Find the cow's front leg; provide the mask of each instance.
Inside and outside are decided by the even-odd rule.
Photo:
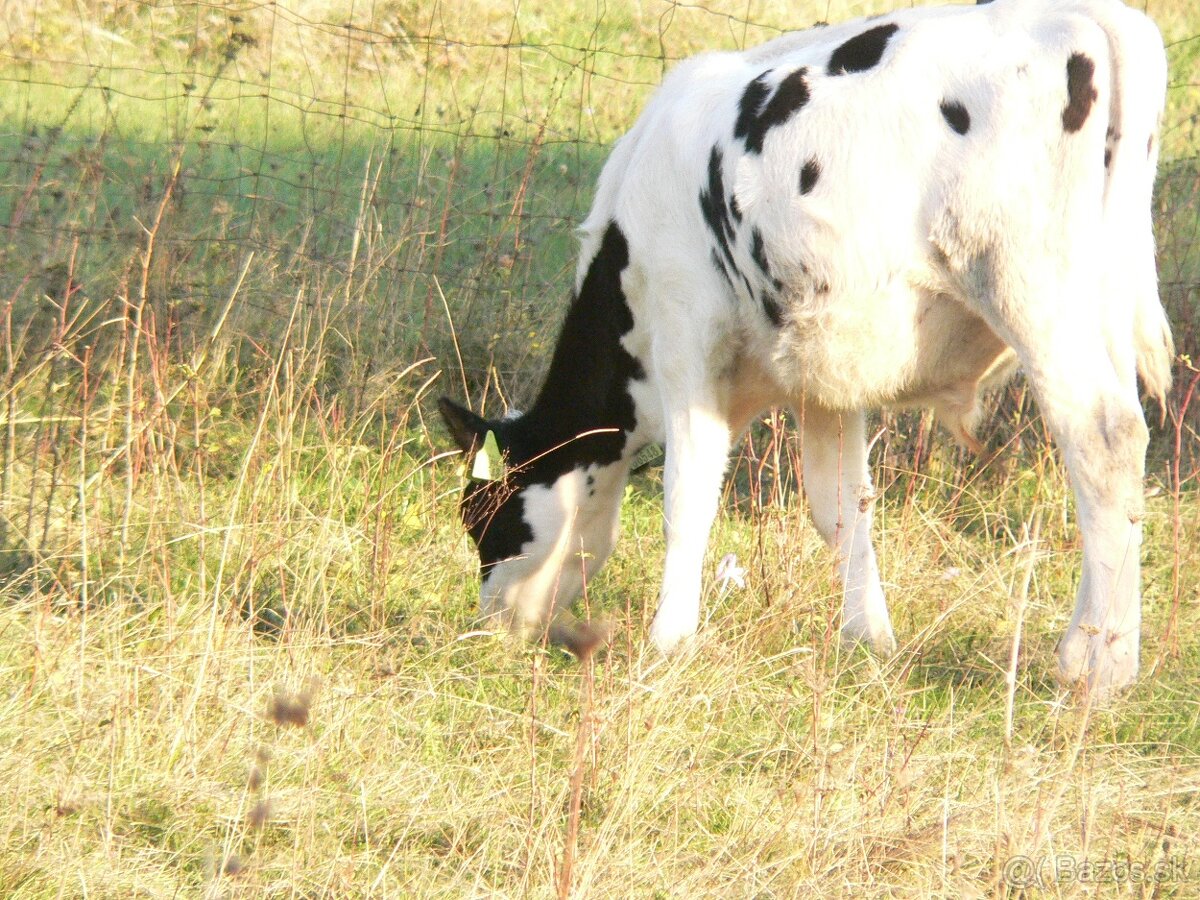
[[[702,564],[712,524],[716,514],[731,441],[730,427],[721,414],[715,411],[715,404],[703,404],[694,393],[690,401],[666,412],[666,456],[664,468],[664,521],[666,552],[660,602],[651,627],[651,638],[661,650],[668,651],[696,632],[699,625]]]
[[[863,643],[882,656],[892,655],[896,646],[870,535],[874,497],[868,467],[864,417],[861,412],[832,413],[810,403],[796,410],[801,423],[804,488],[815,525],[835,554],[843,589],[842,638],[849,643]]]

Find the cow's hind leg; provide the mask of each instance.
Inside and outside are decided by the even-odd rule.
[[[1074,615],[1059,647],[1059,667],[1062,678],[1072,684],[1083,679],[1098,698],[1135,680],[1138,668],[1140,617],[1140,555],[1144,462],[1148,438],[1131,359],[1125,366],[1115,362],[1097,319],[1076,308],[1077,315],[1069,315],[1060,307],[1060,315],[1053,320],[1027,309],[1033,322],[1009,317],[1007,338],[1018,353],[1041,410],[1066,462],[1076,500],[1076,513],[1083,544],[1083,562]],[[1065,291],[1060,297],[1042,300],[1041,310],[1053,310],[1055,302],[1072,295]]]
[[[1060,674],[1070,683],[1084,678],[1098,697],[1134,681],[1138,670],[1140,619],[1140,556],[1144,461],[1148,437],[1140,405],[1133,390],[1084,392],[1075,402],[1041,404],[1065,456],[1076,498],[1077,517],[1083,543],[1083,565],[1074,614],[1059,647]]]
[[[801,423],[804,488],[815,525],[835,554],[843,588],[842,638],[848,642],[865,644],[881,655],[891,655],[896,646],[871,539],[873,492],[868,467],[864,418],[861,412],[832,413],[809,403],[796,410]]]

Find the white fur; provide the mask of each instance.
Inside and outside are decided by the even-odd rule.
[[[631,387],[639,422],[623,463],[608,467],[594,496],[585,496],[581,472],[565,475],[551,488],[530,489],[525,501],[537,538],[524,559],[500,563],[489,577],[484,592],[531,623],[578,589],[611,548],[621,491],[631,455],[646,441],[664,440],[666,557],[661,600],[650,634],[660,647],[671,648],[694,632],[699,624],[702,562],[732,438],[764,407],[789,405],[803,422],[805,486],[817,526],[836,553],[845,589],[843,634],[888,653],[896,646],[870,539],[871,500],[862,411],[875,406],[931,405],[956,438],[971,446],[979,391],[1021,364],[1071,470],[1085,550],[1076,612],[1059,652],[1062,673],[1102,691],[1131,681],[1137,668],[1141,480],[1146,439],[1135,372],[1160,399],[1169,382],[1170,334],[1157,294],[1150,212],[1158,121],[1166,89],[1162,41],[1151,21],[1114,0],[998,0],[985,6],[901,10],[884,18],[785,36],[748,52],[706,54],[677,66],[609,158],[582,234],[580,285],[610,221],[619,224],[631,250],[622,285],[636,324],[622,341],[648,373]],[[781,291],[782,328],[770,323],[753,293],[735,279],[733,290],[711,262],[714,239],[697,203],[714,146],[724,153],[724,180],[744,215],[733,248],[739,272],[755,272],[748,234],[758,227]],[[770,130],[761,154],[746,153],[731,134],[745,86],[770,67],[774,84],[801,65],[810,67],[811,98],[789,121]],[[878,67],[833,78],[824,74],[832,49],[883,22],[899,25]],[[1066,60],[1075,52],[1093,60],[1096,98],[1081,130],[1065,134]],[[959,135],[941,118],[940,102],[962,102],[972,118],[968,134]],[[797,191],[797,175],[809,159],[820,160],[821,175],[810,194]],[[1102,164],[1109,125],[1119,137],[1109,169]]]
[[[607,560],[619,534],[620,499],[628,467],[612,465],[575,469],[563,475],[551,486],[534,485],[524,489],[524,516],[534,535],[534,543],[525,545],[522,555],[493,566],[484,577],[481,593],[481,606],[484,616],[508,620],[521,631],[533,631],[581,594],[587,579]],[[587,487],[587,477],[593,477],[592,488]]]

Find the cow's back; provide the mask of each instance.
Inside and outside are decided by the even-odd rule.
[[[1005,294],[1030,293],[1071,265],[1091,274],[1104,265],[1117,275],[1061,302],[1093,305],[1068,314],[1100,315],[1107,332],[1127,336],[1113,356],[1147,356],[1151,373],[1163,370],[1162,354],[1135,349],[1127,338],[1143,322],[1144,344],[1164,347],[1165,325],[1157,299],[1148,216],[1164,63],[1156,28],[1139,13],[1105,0],[1056,5],[1030,0],[999,0],[983,6],[917,9],[782,37],[745,53],[710,53],[685,62],[671,73],[605,168],[585,232],[581,278],[604,222],[619,220],[631,243],[630,304],[636,321],[661,332],[660,323],[707,318],[773,367],[781,389],[841,407],[926,400],[947,389],[961,392],[968,370],[990,371],[993,361],[949,367],[940,340],[962,334],[972,353],[991,353],[995,343],[979,330],[980,308],[1003,278]],[[695,284],[697,267],[712,268],[714,291],[669,290],[670,284]],[[952,373],[945,386],[929,383],[937,371]]]

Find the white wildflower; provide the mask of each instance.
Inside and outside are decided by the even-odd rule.
[[[717,568],[716,577],[722,590],[727,590],[731,585],[739,589],[744,589],[746,585],[746,578],[747,570],[739,566],[736,554],[729,553],[722,558]]]

